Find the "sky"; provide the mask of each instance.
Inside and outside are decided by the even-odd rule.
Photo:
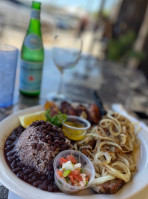
[[[69,6],[74,6],[81,7],[89,11],[94,12],[100,9],[99,8],[99,7],[101,3],[101,0],[53,0],[55,1],[51,0],[39,0],[45,3],[53,4],[59,6],[65,7],[66,5],[66,7]],[[110,10],[114,4],[118,2],[118,0],[106,0],[105,3],[105,10]]]

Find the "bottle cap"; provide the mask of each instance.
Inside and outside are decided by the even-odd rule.
[[[36,1],[32,1],[32,8],[35,9],[40,10],[41,4],[41,2]]]

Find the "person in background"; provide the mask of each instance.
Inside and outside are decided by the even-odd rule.
[[[85,14],[81,17],[80,22],[78,28],[77,36],[80,37],[81,37],[81,36],[86,29],[87,26],[89,22],[89,19],[87,14]]]

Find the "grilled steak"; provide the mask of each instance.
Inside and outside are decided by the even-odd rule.
[[[113,194],[119,190],[120,189],[121,189],[124,184],[124,181],[120,179],[115,179],[111,180],[99,185],[95,185],[93,188],[94,191],[101,194]]]

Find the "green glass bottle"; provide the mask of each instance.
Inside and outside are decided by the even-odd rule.
[[[21,51],[21,55],[20,74],[20,93],[26,96],[38,96],[40,93],[43,66],[44,58],[44,50],[43,46],[41,30],[40,15],[40,11],[41,3],[39,2],[33,1],[32,4],[32,8],[30,21],[28,29],[24,40],[23,43]]]

